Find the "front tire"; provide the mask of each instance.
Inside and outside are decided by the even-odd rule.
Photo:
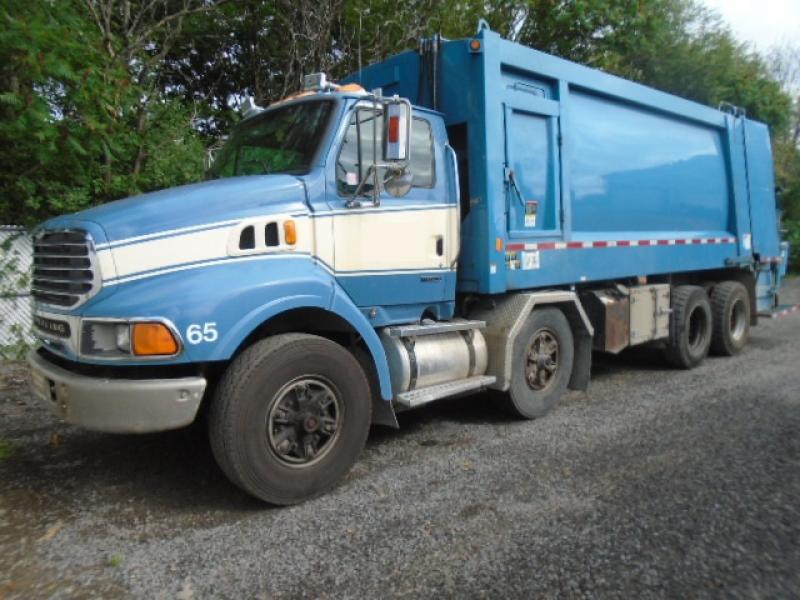
[[[284,334],[261,340],[247,349],[232,362],[220,382],[210,408],[209,420],[211,445],[217,462],[230,480],[249,494],[272,504],[287,505],[304,501],[324,493],[348,472],[366,443],[371,419],[371,401],[368,381],[357,360],[343,347],[325,338],[303,334]]]
[[[512,414],[521,418],[530,419],[541,417],[555,405],[566,390],[571,376],[574,358],[574,343],[571,328],[567,319],[559,309],[552,307],[533,310],[514,342],[512,364],[511,381],[505,404]]]

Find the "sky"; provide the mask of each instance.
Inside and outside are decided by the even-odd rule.
[[[708,6],[718,11],[740,40],[750,42],[761,52],[766,52],[776,43],[800,40],[800,0],[701,0]]]

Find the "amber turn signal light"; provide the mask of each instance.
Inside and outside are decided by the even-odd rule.
[[[295,245],[297,241],[296,223],[292,220],[288,220],[283,222],[284,230],[284,235],[285,243],[289,245]]]
[[[177,354],[179,348],[176,340],[169,328],[161,323],[145,322],[132,324],[132,344],[133,354],[137,356],[167,356]]]

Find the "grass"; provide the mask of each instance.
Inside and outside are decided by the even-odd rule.
[[[109,566],[114,567],[119,567],[123,564],[124,560],[123,556],[118,554],[114,554],[108,557],[108,562]]]
[[[0,438],[0,460],[6,459],[13,455],[17,449],[17,444],[13,442]]]

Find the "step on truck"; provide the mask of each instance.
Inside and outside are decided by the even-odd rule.
[[[397,426],[395,412],[487,389],[486,399],[525,419],[541,417],[569,389],[587,390],[593,351],[616,353],[633,346],[659,346],[666,360],[683,370],[697,366],[709,352],[731,356],[743,348],[759,311],[775,306],[789,248],[781,243],[768,128],[732,107],[716,110],[506,41],[483,24],[473,38],[451,41],[435,37],[333,84],[322,73],[305,77],[303,90],[262,110],[251,103],[201,183],[138,196],[47,221],[34,232],[34,325],[40,344],[29,356],[35,393],[65,422],[106,432],[148,432],[180,428],[200,419],[207,423],[214,456],[231,481],[250,494],[273,504],[292,504],[328,491],[356,461],[372,424]]]

